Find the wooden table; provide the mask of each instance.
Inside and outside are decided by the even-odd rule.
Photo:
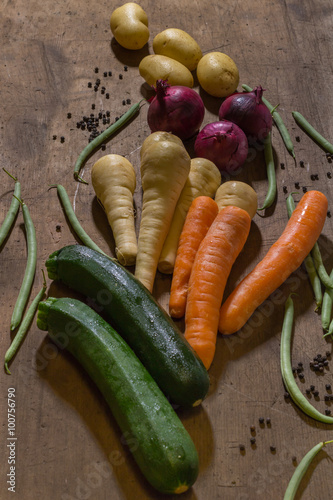
[[[81,224],[104,251],[114,253],[114,243],[105,216],[94,195],[92,186],[74,182],[73,167],[78,155],[87,143],[89,132],[76,127],[85,115],[110,111],[111,122],[128,108],[127,99],[134,103],[147,94],[147,89],[137,69],[141,58],[152,51],[152,38],[166,27],[178,27],[193,35],[205,53],[216,50],[224,52],[234,59],[240,70],[240,83],[264,86],[267,100],[277,105],[290,132],[296,150],[296,164],[288,153],[276,128],[272,132],[278,189],[276,204],[265,213],[255,215],[248,241],[230,276],[226,293],[255,265],[281,233],[287,221],[286,192],[299,191],[298,201],[303,189],[319,189],[328,197],[330,211],[333,191],[332,165],[323,152],[294,122],[290,111],[298,110],[329,139],[333,137],[332,56],[332,0],[301,2],[199,1],[140,2],[148,15],[151,37],[148,46],[138,52],[123,51],[112,38],[108,23],[112,10],[121,3],[37,0],[12,2],[3,0],[1,4],[1,164],[21,181],[23,199],[29,207],[36,228],[38,244],[38,265],[30,301],[41,287],[44,262],[50,253],[63,246],[77,241],[66,220],[53,184],[65,185]],[[331,352],[331,340],[323,340],[320,317],[316,312],[313,295],[305,270],[299,269],[281,288],[279,297],[269,301],[240,332],[228,338],[218,337],[216,357],[210,370],[211,388],[209,395],[200,408],[177,412],[195,442],[201,461],[199,478],[193,488],[182,496],[189,500],[219,499],[238,500],[280,499],[298,462],[318,442],[332,438],[331,427],[308,418],[291,403],[285,400],[280,368],[279,350],[284,301],[291,290],[299,293],[295,299],[296,315],[292,355],[294,364],[303,363],[304,383],[297,379],[303,390],[313,384],[319,390],[319,398],[311,400],[322,412],[333,404],[324,400],[325,384],[332,382],[331,360],[323,375],[314,373],[308,364],[316,354]],[[12,375],[1,374],[1,499],[14,498],[8,491],[9,455],[7,409],[7,390],[14,387],[16,398],[15,428],[16,498],[25,499],[75,500],[82,499],[157,499],[165,497],[152,490],[141,476],[102,397],[77,363],[64,352],[59,352],[33,322],[27,337],[11,366]],[[3,357],[10,343],[10,319],[24,272],[26,260],[26,240],[21,211],[10,236],[1,250],[1,352]],[[93,162],[107,152],[122,154],[132,162],[138,173],[140,146],[149,133],[144,105],[138,117],[88,160],[81,175],[89,181]],[[298,498],[329,500],[332,496],[332,447],[318,455],[301,485]],[[267,183],[263,153],[258,149],[237,179],[250,183],[257,192],[260,204],[266,196]],[[333,224],[328,216],[319,242],[327,270],[332,268]],[[1,222],[11,202],[14,182],[3,172],[1,176]],[[158,274],[154,294],[162,305],[167,308],[171,277]],[[206,107],[204,124],[216,120],[221,100],[202,94]],[[48,281],[48,295],[66,295],[68,290]],[[139,175],[135,198],[139,228],[141,189]],[[97,77],[102,81],[97,92],[93,88]],[[255,426],[255,436],[251,434],[250,426]]]

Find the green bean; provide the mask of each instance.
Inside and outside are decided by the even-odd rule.
[[[322,307],[321,315],[321,319],[322,327],[324,331],[328,331],[331,321],[332,314],[333,296],[333,289],[329,288],[326,288],[324,293]],[[333,280],[333,269],[332,271],[329,278]]]
[[[279,131],[287,150],[291,155],[295,159],[294,147],[289,133],[284,123],[280,114],[276,110],[276,106],[274,106],[268,101],[264,98],[261,99],[271,112],[272,113],[272,117]],[[252,88],[246,85],[242,85],[242,87],[245,91],[250,92],[252,91]]]
[[[304,261],[305,266],[314,294],[317,308],[315,309],[320,309],[323,303],[323,298],[321,285],[321,281],[317,273],[311,254],[308,254]],[[292,192],[286,199],[288,216],[290,219],[290,217],[295,208],[295,205]]]
[[[305,414],[320,422],[333,424],[333,417],[321,413],[315,408],[311,404],[301,392],[295,380],[292,368],[291,359],[291,341],[294,318],[294,305],[290,294],[285,303],[285,311],[281,337],[280,350],[280,364],[282,377],[287,391],[294,402]]]
[[[270,132],[265,141],[264,148],[264,153],[268,182],[268,188],[265,200],[263,206],[257,210],[264,210],[270,207],[273,203],[276,197],[277,188],[276,184],[276,180],[275,167],[272,147],[271,138],[271,134]]]
[[[85,246],[97,251],[106,256],[107,256],[93,241],[88,235],[82,227],[79,221],[76,216],[67,193],[65,189],[61,184],[56,185],[58,194],[63,206],[66,215],[71,226],[76,234]]]
[[[20,203],[17,198],[19,198],[21,194],[21,186],[19,181],[14,177],[5,169],[3,169],[15,182],[14,195],[10,207],[4,220],[0,228],[0,247],[1,247],[6,238],[9,233],[12,226],[20,206]]]
[[[291,478],[284,495],[284,500],[292,500],[294,499],[300,483],[312,461],[318,453],[325,445],[333,442],[333,440],[329,440],[331,441],[321,442],[316,445],[304,456],[299,464],[295,470]]]
[[[19,324],[22,318],[24,309],[28,300],[35,274],[37,258],[37,246],[35,228],[27,206],[20,198],[19,200],[22,207],[25,228],[26,232],[28,253],[25,272],[21,287],[13,311],[11,321],[11,330],[14,330]]]
[[[11,375],[11,373],[8,367],[8,364],[12,359],[15,355],[23,341],[30,325],[36,312],[39,302],[41,301],[46,290],[46,282],[44,272],[43,273],[43,286],[32,302],[27,311],[12,342],[9,348],[5,354],[5,358],[4,363],[6,372]]]
[[[89,143],[83,150],[80,154],[76,162],[74,169],[74,178],[79,181],[87,184],[89,183],[85,181],[79,176],[79,172],[83,164],[91,153],[94,151],[104,142],[118,130],[126,123],[139,111],[141,102],[145,99],[143,99],[133,105],[116,121],[112,124],[103,132]]]
[[[321,281],[326,288],[332,289],[333,287],[333,281],[328,274],[323,263],[321,254],[319,246],[317,242],[316,242],[311,251],[311,253],[315,267]]]
[[[293,110],[292,114],[297,124],[303,128],[314,141],[318,143],[321,147],[331,154],[333,154],[333,144],[332,144],[327,140],[303,117],[301,113],[294,111]]]

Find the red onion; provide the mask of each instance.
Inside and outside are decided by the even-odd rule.
[[[182,86],[171,86],[164,80],[157,80],[156,85],[156,96],[152,99],[148,110],[147,119],[151,132],[162,131],[170,132],[177,136],[183,140],[188,139],[194,135],[199,129],[203,121],[205,110],[203,102],[198,93],[188,87]]]
[[[203,157],[210,160],[222,171],[235,174],[244,162],[248,153],[248,141],[244,132],[235,124],[227,120],[221,120],[207,125],[200,131],[196,139],[194,146],[195,153],[197,157]]]
[[[225,99],[220,108],[219,113],[219,119],[224,119],[229,120],[236,124],[244,131],[247,136],[259,141],[265,139],[268,135],[272,128],[272,114],[262,100],[263,88],[260,85],[250,92],[235,93]]]

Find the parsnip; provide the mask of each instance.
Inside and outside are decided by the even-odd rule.
[[[102,156],[93,166],[91,174],[92,184],[97,197],[103,206],[113,233],[116,247],[116,256],[119,262],[125,266],[130,266],[135,264],[137,252],[137,242],[135,230],[133,199],[133,195],[136,185],[136,178],[135,171],[131,163],[125,158],[119,155],[113,154]]]
[[[148,290],[152,291],[156,274],[159,257],[170,227],[175,208],[190,171],[191,160],[181,140],[177,137],[167,132],[156,132],[147,137],[142,146],[141,153],[141,176],[143,193],[142,210],[138,241],[138,250],[136,262],[135,275],[145,286]]]
[[[176,206],[171,225],[161,253],[158,265],[158,270],[163,273],[170,274],[173,272],[177,251],[179,238],[184,224],[187,213],[192,202],[197,196],[206,196],[213,197],[221,183],[221,173],[214,163],[207,159],[203,158],[193,158],[191,162],[190,172]]]

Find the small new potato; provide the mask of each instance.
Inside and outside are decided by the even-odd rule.
[[[115,9],[111,15],[110,24],[112,33],[118,43],[126,49],[135,50],[141,49],[148,41],[150,33],[148,27],[148,18],[146,13],[137,3],[129,2]]]
[[[257,211],[257,195],[255,191],[249,184],[239,181],[227,181],[222,184],[217,190],[215,196],[215,200],[220,210],[227,206],[236,206],[248,212],[252,220]]]
[[[219,52],[211,52],[204,55],[200,60],[197,67],[197,77],[200,85],[207,93],[215,97],[226,97],[235,92],[239,83],[239,71],[234,61],[226,54]]]
[[[169,28],[156,35],[153,41],[153,49],[156,54],[166,56],[176,60],[184,65],[191,71],[195,70],[202,56],[202,52],[197,42],[186,32],[180,29],[173,28]]]
[[[170,86],[180,85],[192,88],[194,84],[192,73],[184,65],[172,58],[162,55],[148,55],[142,59],[139,65],[139,73],[150,86],[155,86],[158,79],[166,80]]]

